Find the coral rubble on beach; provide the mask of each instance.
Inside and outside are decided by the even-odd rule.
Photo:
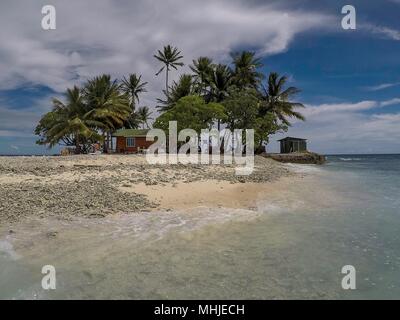
[[[168,188],[172,188],[177,184],[197,182],[201,181],[213,183],[220,181],[231,184],[262,183],[276,181],[281,177],[291,175],[291,171],[286,167],[270,159],[256,157],[254,172],[248,176],[235,176],[235,165],[181,165],[149,165],[144,156],[102,155],[96,156],[44,157],[0,157],[0,221],[17,221],[24,217],[40,217],[53,216],[67,219],[74,216],[95,217],[102,217],[111,213],[126,213],[152,210],[159,207],[159,203],[152,201],[147,195],[135,192],[124,192],[124,189],[141,184]]]

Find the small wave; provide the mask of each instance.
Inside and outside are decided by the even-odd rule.
[[[7,257],[13,259],[11,260],[16,260],[20,258],[20,257],[15,251],[12,244],[9,241],[5,240],[0,240],[0,254],[5,254]]]
[[[360,161],[363,159],[359,158],[338,158],[342,161]]]
[[[280,205],[265,201],[265,202],[260,203],[258,209],[265,214],[277,214],[288,210],[287,208],[286,208],[282,205]]]
[[[61,227],[58,221],[47,220],[47,226],[51,224],[53,228],[58,230],[68,238],[73,238],[79,243],[87,241],[93,241],[93,245],[96,245],[96,239],[93,235],[101,235],[101,239],[109,238],[121,240],[126,237],[130,241],[156,241],[174,232],[189,232],[209,226],[222,225],[226,223],[246,221],[252,220],[258,216],[256,211],[244,209],[218,208],[197,207],[192,209],[185,210],[159,211],[154,212],[150,215],[122,215],[110,217],[99,220],[87,220],[84,218],[79,218]],[[42,232],[37,232],[38,236],[42,238]],[[31,228],[26,232],[32,232]],[[2,252],[0,244],[0,254]],[[37,226],[42,229],[41,225]]]
[[[298,173],[312,173],[321,172],[321,170],[317,165],[307,164],[299,164],[287,163],[286,166],[287,166],[295,172]]]

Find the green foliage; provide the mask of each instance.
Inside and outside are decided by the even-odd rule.
[[[35,130],[35,134],[39,136],[38,144],[45,145],[52,147],[60,143],[69,146],[75,146],[76,153],[86,152],[91,144],[95,142],[104,140],[104,135],[121,127],[130,115],[130,110],[129,99],[126,94],[120,91],[116,81],[112,82],[109,75],[103,75],[89,80],[85,85],[83,89],[76,87],[67,90],[66,95],[65,103],[57,99],[53,99],[53,109],[42,117]]]
[[[131,112],[129,100],[128,96],[120,91],[120,87],[117,83],[117,80],[112,82],[109,75],[103,75],[89,80],[85,85],[83,91],[84,99],[89,110],[86,116],[103,124],[103,131],[110,132],[121,127],[129,116]]]
[[[137,129],[142,123],[142,122],[139,115],[138,115],[137,111],[132,112],[131,113],[124,123],[123,126],[124,128],[133,129]]]
[[[152,111],[151,113],[149,107],[145,106],[141,107],[137,110],[137,117],[140,122],[143,126],[143,129],[145,125],[146,125],[148,129],[150,127],[148,123],[149,120],[153,118],[151,118]]]
[[[288,128],[285,124],[279,124],[276,117],[273,114],[269,113],[265,115],[257,117],[256,119],[254,128],[255,132],[255,146],[260,146],[264,143],[269,144],[269,136],[278,132],[286,132]]]
[[[233,73],[233,77],[232,81],[238,88],[243,89],[250,88],[257,89],[260,83],[263,78],[263,74],[257,70],[263,66],[260,59],[256,58],[254,52],[244,51],[240,53],[235,53],[231,55],[232,57],[234,68]]]
[[[167,93],[169,89],[168,84],[168,80],[169,72],[172,68],[176,70],[178,66],[182,66],[185,65],[181,62],[180,62],[183,58],[183,57],[177,47],[173,47],[170,45],[166,45],[168,46],[164,46],[163,51],[159,50],[158,49],[158,53],[153,57],[155,58],[159,61],[163,63],[165,65],[156,73],[157,77],[165,68],[166,72],[166,91]]]
[[[146,82],[142,82],[141,78],[142,76],[141,75],[137,76],[134,72],[134,74],[130,74],[128,79],[124,77],[122,81],[122,89],[129,97],[131,104],[132,112],[136,111],[135,110],[135,108],[136,100],[139,104],[139,95],[142,93],[147,92],[147,89],[145,88],[148,83]]]
[[[164,113],[157,118],[153,126],[163,130],[167,133],[169,126],[169,121],[177,121],[178,131],[183,129],[190,128],[194,130],[198,133],[203,129],[211,128],[214,122],[218,119],[225,119],[224,108],[221,104],[215,103],[206,103],[203,98],[196,96],[188,96],[180,99],[173,108]]]
[[[262,116],[268,113],[271,113],[277,117],[284,125],[289,126],[291,125],[288,118],[293,118],[298,119],[304,121],[305,119],[302,114],[295,110],[295,108],[304,108],[303,104],[295,102],[290,102],[289,99],[293,96],[300,92],[300,90],[294,87],[290,87],[286,89],[283,89],[287,81],[287,77],[285,76],[279,77],[278,73],[270,73],[268,81],[268,87],[263,89],[262,95],[261,99],[262,99],[261,109],[260,111]]]
[[[129,75],[128,79],[124,77],[122,81],[121,88],[124,93],[128,96],[130,100],[131,112],[127,119],[124,123],[124,127],[133,129],[138,128],[142,121],[139,116],[136,112],[136,103],[139,103],[140,99],[140,94],[147,92],[146,85],[149,83],[145,82],[142,82],[141,78],[142,76],[134,73]]]
[[[261,82],[264,76],[259,70],[263,65],[253,52],[245,51],[233,54],[231,67],[223,64],[214,64],[212,59],[204,56],[194,60],[190,68],[193,74],[183,74],[169,86],[168,81],[169,72],[184,65],[182,61],[183,57],[178,48],[167,45],[154,56],[163,65],[157,73],[166,72],[165,100],[158,99],[158,108],[161,114],[156,120],[154,126],[166,130],[168,129],[169,121],[178,121],[178,129],[191,128],[198,132],[202,129],[211,128],[216,122],[220,130],[220,122],[224,123],[228,129],[255,129],[256,144],[268,143],[270,135],[280,131],[287,131],[291,118],[305,120],[304,116],[295,108],[304,108],[303,104],[291,101],[292,97],[298,93],[299,89],[292,87],[285,89],[287,77],[273,73],[269,75],[267,86],[263,87]],[[53,109],[42,117],[34,131],[39,137],[38,143],[51,147],[59,143],[76,147],[77,152],[84,152],[91,143],[103,140],[116,130],[123,127],[135,129],[140,126],[150,128],[151,111],[147,106],[136,108],[141,94],[146,92],[147,82],[143,82],[141,76],[134,73],[122,79],[120,85],[107,74],[88,80],[81,89],[77,87],[67,90],[65,102],[53,99]]]
[[[68,89],[66,93],[66,104],[57,99],[53,99],[53,110],[44,115],[35,129],[35,134],[39,135],[39,139],[36,144],[45,145],[52,147],[61,142],[69,146],[75,146],[78,153],[85,149],[85,145],[101,138],[97,131],[91,128],[97,128],[103,125],[92,118],[87,117],[88,108],[84,103],[84,99],[79,88],[75,87],[72,89]]]
[[[178,82],[174,81],[169,91],[163,91],[166,97],[166,100],[157,99],[160,105],[156,107],[162,112],[168,111],[175,106],[175,105],[181,98],[195,94],[195,90],[194,83],[192,75],[186,74],[182,74],[179,79]]]
[[[231,88],[228,96],[223,103],[225,108],[226,118],[225,122],[228,129],[232,130],[237,129],[254,129],[255,135],[255,146],[261,147],[263,143],[269,143],[269,136],[278,132],[279,131],[287,131],[287,125],[278,123],[276,116],[271,113],[261,114],[260,109],[261,102],[259,98],[259,93],[254,89],[249,89],[241,90],[237,88]]]
[[[221,102],[228,96],[228,92],[232,82],[232,75],[231,71],[227,65],[219,64],[214,67],[211,75],[209,84],[210,88],[208,96],[208,100],[216,102]]]
[[[259,109],[259,100],[257,96],[257,92],[253,89],[240,90],[236,88],[229,89],[229,96],[222,102],[225,108],[226,118],[224,122],[226,123],[228,129],[232,130],[237,129],[249,129],[254,128],[256,119],[258,115]]]
[[[193,65],[190,66],[190,68],[194,74],[194,78],[195,82],[196,90],[199,94],[203,96],[207,94],[207,89],[210,85],[214,69],[215,68],[211,59],[207,57],[200,57],[196,60],[193,60]]]

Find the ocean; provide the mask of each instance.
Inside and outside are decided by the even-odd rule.
[[[256,210],[198,208],[190,212],[161,212],[144,215],[126,215],[95,220],[62,221],[53,219],[27,221],[15,228],[17,233],[9,233],[9,227],[0,226],[0,299],[259,299],[399,299],[400,293],[400,155],[328,155],[328,163],[322,166],[306,165],[287,165],[303,176],[302,180],[292,184],[278,195],[260,200]],[[43,265],[52,265],[56,268],[57,290],[43,290],[41,286]],[[356,288],[345,290],[342,286],[342,267],[348,265],[354,266]]]

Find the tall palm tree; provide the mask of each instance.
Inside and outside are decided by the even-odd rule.
[[[90,110],[87,114],[87,116],[94,120],[99,121],[103,124],[102,130],[104,135],[107,135],[107,140],[109,140],[112,132],[121,127],[131,114],[131,110],[129,98],[125,93],[121,93],[120,88],[116,81],[111,81],[110,75],[102,75],[89,80],[86,84],[84,89],[85,99]],[[104,148],[107,149],[108,145],[107,143]]]
[[[164,93],[166,97],[166,100],[158,99],[158,101],[161,105],[156,107],[162,112],[170,110],[182,97],[188,96],[194,94],[194,86],[193,79],[192,75],[188,74],[182,74],[179,79],[178,82],[174,81],[170,89],[168,92],[164,90]]]
[[[146,86],[149,82],[142,82],[141,75],[137,76],[134,72],[134,74],[130,74],[128,79],[123,78],[121,87],[123,91],[129,96],[131,108],[131,113],[129,117],[125,122],[124,126],[132,129],[137,128],[140,122],[135,111],[136,107],[136,103],[140,102],[139,95],[142,93],[147,92]]]
[[[178,65],[183,67],[184,63],[179,61],[184,58],[183,57],[177,47],[173,47],[170,45],[166,45],[168,46],[164,46],[163,51],[158,50],[158,53],[153,57],[155,58],[164,64],[164,66],[156,73],[157,77],[165,68],[166,72],[166,92],[168,92],[168,80],[170,68],[177,70]]]
[[[211,75],[210,82],[210,90],[209,92],[210,100],[214,102],[222,102],[226,98],[228,94],[228,90],[232,83],[232,73],[229,67],[223,64],[218,64],[214,69]]]
[[[228,90],[231,85],[232,81],[232,74],[230,68],[222,64],[218,64],[214,69],[210,79],[210,89],[206,100],[215,102],[219,103],[225,100],[228,95]],[[217,125],[219,131],[221,122],[218,118]]]
[[[136,102],[139,103],[139,94],[146,92],[147,92],[146,86],[149,82],[142,82],[141,78],[142,76],[141,75],[137,76],[137,74],[133,73],[134,74],[130,74],[128,79],[124,77],[122,81],[122,90],[129,96],[131,104],[132,112],[134,112],[135,108]]]
[[[214,66],[212,61],[213,60],[207,57],[199,57],[197,60],[193,60],[193,65],[190,66],[190,68],[193,72],[195,75],[195,80],[198,86],[199,86],[199,90],[200,94],[204,94],[206,89],[209,85],[211,76],[212,76]]]
[[[270,74],[268,80],[268,88],[263,88],[262,102],[261,105],[260,112],[262,116],[266,115],[267,113],[271,113],[275,115],[282,123],[288,126],[291,125],[288,118],[295,118],[304,121],[305,117],[299,112],[295,111],[295,108],[304,108],[303,104],[296,102],[290,102],[289,99],[296,94],[300,92],[299,88],[294,87],[290,87],[285,90],[284,87],[287,81],[287,76],[278,77],[280,76],[275,72]]]
[[[145,124],[147,128],[151,128],[150,127],[148,123],[148,120],[152,119],[151,116],[152,112],[150,111],[149,107],[146,106],[140,107],[137,111],[138,118],[141,122],[144,130],[144,128]]]
[[[263,66],[260,59],[256,58],[254,52],[244,51],[240,53],[235,53],[231,54],[233,66],[234,66],[233,75],[233,81],[237,87],[241,89],[248,88],[252,88],[257,89],[260,83],[263,78],[263,74],[256,70]]]

